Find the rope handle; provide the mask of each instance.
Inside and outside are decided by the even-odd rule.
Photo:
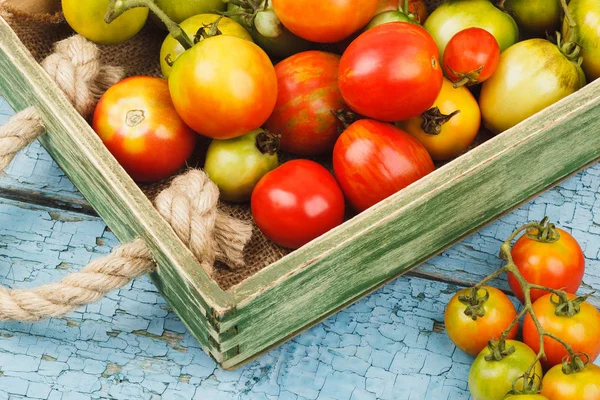
[[[192,169],[175,178],[168,187],[157,196],[154,202],[156,209],[171,226],[177,235],[189,248],[209,275],[213,273],[215,261],[223,262],[233,268],[241,268],[244,264],[243,249],[252,236],[252,226],[228,215],[218,209],[219,190],[202,170]],[[142,239],[138,239],[114,248],[109,255],[92,261],[79,272],[70,274],[60,281],[29,290],[11,290],[0,286],[0,320],[34,321],[66,315],[79,307],[99,300],[108,292],[121,288],[134,279],[155,270],[156,266],[150,251]],[[104,92],[124,76],[122,68],[100,65],[98,47],[78,34],[55,44],[55,51],[42,62],[43,68],[56,82],[77,110],[85,117],[92,112],[97,101]],[[0,173],[8,166],[16,154],[45,132],[41,116],[33,106],[16,113],[0,130]]]

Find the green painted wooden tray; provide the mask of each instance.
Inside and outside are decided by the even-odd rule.
[[[290,338],[423,262],[474,231],[589,164],[600,159],[600,79],[512,129],[488,141],[421,180],[226,291],[222,290],[202,269],[189,251],[157,213],[148,199],[116,162],[84,119],[80,116],[36,62],[5,21],[0,18],[0,90],[17,111],[33,104],[42,112],[48,131],[40,140],[61,167],[122,242],[142,237],[152,250],[160,268],[151,276],[159,289],[205,350],[225,368],[235,368]]]

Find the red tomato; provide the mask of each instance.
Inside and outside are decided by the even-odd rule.
[[[265,126],[268,130],[281,135],[281,148],[286,151],[302,155],[316,155],[331,151],[339,134],[338,132],[339,122],[332,111],[342,108],[344,104],[337,83],[340,56],[320,51],[306,51],[292,56],[282,61],[274,67],[277,74],[279,91],[275,109]]]
[[[566,231],[556,228],[556,232],[561,236],[558,240],[551,243],[547,243],[534,239],[537,231],[530,232],[532,238],[526,234],[520,237],[516,242],[511,251],[514,262],[525,279],[530,283],[565,291],[569,293],[576,293],[583,279],[585,267],[585,260],[583,252],[577,241]],[[516,297],[522,302],[525,302],[521,287],[513,274],[508,273],[508,280],[511,288]],[[548,293],[534,288],[531,292],[532,302]]]
[[[433,39],[422,27],[409,23],[398,22],[381,25],[367,31],[359,36],[347,49],[342,56],[340,64],[339,86],[344,99],[349,106],[359,114],[378,120],[393,122],[407,119],[417,116],[429,109],[441,91],[443,79],[443,73],[438,61],[438,49]]]
[[[329,171],[316,162],[305,160],[294,160],[285,163],[265,175],[256,186],[251,196],[251,209],[253,217],[257,226],[267,237],[280,246],[295,249],[320,236],[343,222],[345,209],[343,195],[336,181]]]
[[[426,4],[424,0],[409,0],[409,12],[417,16],[416,21],[422,24],[424,23],[429,15]],[[393,11],[402,10],[404,4],[404,0],[379,0],[378,4],[375,15],[388,11]]]
[[[337,0],[333,1],[311,0],[272,0],[273,7],[277,15],[285,27],[298,36],[313,42],[332,43],[343,40],[366,25],[375,14],[378,0]]]
[[[171,100],[167,82],[159,78],[143,76],[138,76],[124,79],[107,90],[100,100],[95,110],[92,126],[112,154],[134,180],[141,182],[158,181],[173,174],[183,167],[193,151],[196,143],[197,135],[181,119],[176,112]]]
[[[499,339],[504,330],[508,328],[517,316],[516,310],[513,304],[505,294],[497,288],[486,286],[479,289],[476,300],[486,297],[486,289],[489,297],[481,306],[484,315],[475,319],[465,313],[470,303],[471,297],[463,300],[463,296],[471,296],[473,290],[470,288],[461,290],[451,299],[446,308],[444,316],[444,322],[448,336],[457,347],[474,358],[485,348],[491,339]],[[506,339],[514,339],[518,332],[518,322],[509,333]]]
[[[544,329],[570,344],[575,352],[583,352],[589,356],[590,362],[594,362],[600,353],[600,314],[596,308],[586,301],[580,305],[580,311],[572,317],[556,315],[556,307],[551,301],[552,294],[547,294],[536,301],[533,305],[533,309]],[[549,368],[562,363],[563,358],[569,354],[560,343],[551,338],[545,336],[544,341],[546,360],[541,360],[544,367]],[[528,313],[523,322],[523,341],[527,344],[537,353],[540,347],[539,343],[538,332],[530,315]],[[573,299],[577,296],[568,294],[568,299]]]
[[[277,78],[272,64],[266,53],[254,43],[234,36],[220,35],[203,40],[181,55],[175,63],[169,78],[169,87],[175,108],[184,121],[200,134],[213,138],[226,139],[240,136],[258,128],[268,119],[273,110],[277,97]]]
[[[500,59],[500,48],[494,36],[484,29],[473,27],[459,32],[452,37],[445,48],[443,59],[444,69],[448,78],[454,83],[459,86],[466,85],[472,85],[480,83],[491,77],[496,70]]]
[[[390,124],[372,120],[360,120],[350,125],[347,129],[339,138],[335,145],[333,153],[333,165],[335,175],[346,197],[355,210],[361,212],[409,185],[433,171],[434,167],[433,161],[424,146],[407,133]]]

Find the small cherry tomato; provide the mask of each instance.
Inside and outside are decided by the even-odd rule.
[[[207,151],[204,169],[211,180],[216,184],[220,191],[220,198],[225,201],[236,202],[244,202],[250,200],[252,192],[257,183],[264,175],[278,166],[278,158],[277,153],[279,145],[278,137],[261,129],[259,129],[245,135],[231,139],[223,140],[213,140],[209,146]]]
[[[492,354],[489,346],[483,349],[474,361],[471,367],[468,378],[468,385],[472,396],[474,400],[503,400],[507,394],[513,389],[513,384],[515,380],[524,374],[536,358],[536,354],[527,345],[515,340],[507,340],[505,347],[507,349],[514,347],[515,351],[499,360],[493,360],[487,361],[485,357]],[[542,367],[538,361],[532,372],[542,377]],[[522,379],[515,385],[517,390],[523,390],[523,381]]]
[[[310,51],[297,54],[282,61],[274,67],[278,78],[278,97],[274,111],[265,126],[268,130],[281,135],[281,148],[285,151],[301,155],[314,155],[331,152],[338,136],[339,122],[332,111],[341,109],[344,105],[337,83],[340,56],[320,51]]]
[[[347,199],[356,211],[361,212],[390,196],[433,171],[434,167],[433,161],[425,148],[415,139],[405,132],[393,125],[377,121],[364,119],[357,121],[351,125],[344,131],[335,144],[333,154],[333,166],[335,175]]]
[[[572,316],[569,312],[566,301],[560,300],[553,294],[547,294],[533,303],[533,309],[543,329],[555,335],[572,346],[575,352],[582,352],[588,355],[592,363],[600,353],[600,313],[596,308],[586,301],[575,300],[576,296],[572,294],[565,295],[573,303],[574,311]],[[549,368],[562,363],[563,358],[569,354],[562,344],[549,337],[544,337],[546,360],[542,360],[544,367]],[[529,313],[523,323],[523,341],[536,352],[540,349],[538,332]]]
[[[508,297],[501,290],[488,286],[484,286],[474,296],[473,289],[463,289],[453,296],[446,308],[444,319],[447,334],[455,345],[464,352],[475,357],[485,348],[491,339],[499,339],[504,330],[508,328],[517,316],[516,309]],[[510,331],[506,339],[514,339],[518,332],[518,322]]]
[[[296,35],[310,41],[322,43],[332,43],[343,40],[366,25],[375,14],[378,0],[338,0],[334,1],[308,0],[299,1],[295,0],[272,0],[274,10],[284,26]]]
[[[344,218],[344,197],[335,179],[328,170],[316,162],[305,160],[293,160],[285,163],[265,175],[257,184],[252,194],[251,201],[252,215],[257,226],[267,237],[280,246],[293,249],[298,248],[327,232],[342,223]]]
[[[202,36],[198,34],[200,29],[204,27],[208,32],[213,26],[224,35],[234,36],[253,42],[252,38],[248,32],[239,24],[232,19],[214,14],[197,14],[185,20],[179,24],[189,37],[198,41],[203,40]],[[160,52],[160,61],[163,78],[168,79],[172,69],[173,64],[185,50],[178,40],[169,34],[163,42]]]
[[[174,65],[169,78],[169,86],[174,105],[181,118],[193,129],[201,134],[212,138],[223,139],[237,137],[256,129],[263,125],[272,113],[277,99],[277,79],[274,68],[267,54],[254,43],[234,36],[219,35],[201,41],[182,54]]]
[[[431,36],[421,27],[414,24],[398,22],[381,25],[362,33],[345,51],[340,61],[339,84],[342,95],[348,106],[361,115],[383,121],[393,122],[414,117],[429,109],[441,90],[443,77],[442,70],[438,60],[438,50]]]
[[[581,371],[569,374],[565,374],[562,369],[562,365],[557,365],[551,368],[545,375],[542,382],[542,394],[550,400],[600,400],[600,367],[590,363]]]
[[[148,17],[149,12],[148,8],[142,7],[132,9],[125,12],[110,24],[105,23],[104,19],[109,7],[109,0],[88,0],[83,2],[80,0],[62,0],[62,8],[65,19],[72,29],[86,38],[91,41],[100,44],[118,44],[127,41],[138,33],[144,26]]]
[[[107,90],[100,100],[94,113],[92,126],[112,154],[134,180],[141,182],[154,182],[170,176],[183,167],[193,151],[196,143],[197,135],[181,119],[176,112],[170,97],[167,82],[159,78],[140,76],[124,79]]]
[[[569,293],[576,293],[583,280],[585,265],[585,258],[582,250],[575,238],[565,231],[551,226],[549,231],[544,234],[536,230],[530,230],[516,241],[511,252],[514,262],[527,282],[559,290],[563,290]],[[522,288],[513,274],[508,273],[508,282],[515,296],[523,303],[524,299]],[[533,288],[530,293],[532,302],[547,294],[547,292]],[[548,238],[543,239],[544,235]]]
[[[456,86],[468,85],[468,86],[480,83],[488,79],[495,71],[498,65],[500,58],[500,49],[496,40],[493,35],[483,29],[474,27],[459,32],[450,39],[445,49],[443,60],[443,64],[446,75]]]
[[[441,91],[431,108],[419,116],[395,124],[410,134],[422,143],[434,160],[448,160],[462,154],[473,142],[479,131],[481,120],[481,115],[477,101],[468,89],[464,87],[454,88],[452,83],[444,77],[444,83]]]

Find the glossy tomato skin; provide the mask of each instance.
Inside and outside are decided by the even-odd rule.
[[[571,345],[575,352],[585,352],[593,363],[600,353],[600,313],[594,306],[587,302],[581,303],[581,311],[573,317],[564,317],[555,315],[556,306],[551,303],[551,294],[547,294],[533,303],[533,308],[543,328],[547,331],[556,335]],[[561,364],[563,359],[568,353],[564,347],[552,338],[544,337],[544,343],[547,359],[541,361],[546,369]],[[529,313],[525,318],[523,324],[523,341],[535,351],[539,351],[539,340],[537,330]],[[569,298],[574,299],[576,295],[568,294]]]
[[[218,28],[224,35],[229,35],[238,37],[252,42],[252,38],[245,28],[232,19],[214,14],[197,14],[185,20],[178,25],[187,33],[190,38],[193,38],[202,27],[213,23],[219,19]],[[161,70],[164,78],[168,80],[172,67],[167,61],[167,57],[173,64],[184,51],[184,49],[180,42],[174,38],[169,33],[163,42],[160,52],[160,60]]]
[[[465,353],[475,357],[486,347],[489,340],[499,338],[504,330],[509,327],[517,315],[516,309],[508,297],[501,290],[487,286],[479,290],[479,296],[485,296],[484,288],[489,292],[489,298],[484,305],[485,315],[474,320],[469,316],[465,315],[466,305],[459,300],[459,295],[470,295],[471,289],[465,289],[460,291],[451,299],[446,308],[444,319],[447,334],[456,346]],[[518,332],[518,323],[510,332],[507,338],[514,339]]]
[[[143,27],[148,17],[149,12],[148,8],[141,7],[132,9],[127,11],[110,24],[104,23],[104,18],[107,12],[109,5],[109,0],[88,0],[84,2],[77,0],[62,0],[62,8],[65,19],[72,29],[89,40],[99,44],[105,44],[109,45],[122,43],[128,40],[137,34]]]
[[[439,64],[437,47],[428,33],[422,27],[409,23],[399,22],[380,25],[361,34],[345,51],[340,61],[339,84],[342,95],[348,106],[361,115],[378,120],[392,122],[408,119],[418,115],[430,108],[441,90],[443,77],[442,69]]]
[[[476,358],[471,367],[468,378],[468,383],[471,394],[474,400],[503,400],[508,392],[512,390],[513,382],[519,377],[524,374],[535,359],[536,355],[531,348],[521,342],[513,340],[506,340],[506,348],[514,346],[516,351],[500,361],[486,361],[484,357],[490,354],[489,348],[485,347]],[[535,364],[534,372],[540,376],[543,374],[541,366],[539,362]],[[520,390],[523,389],[522,380],[515,387]]]
[[[484,81],[491,77],[496,70],[500,59],[500,49],[496,40],[493,35],[483,29],[474,27],[461,31],[451,38],[447,45],[444,53],[443,62],[444,70],[448,78],[454,83],[460,82],[466,75],[475,73],[473,79],[466,82],[469,84],[476,84]]]
[[[458,156],[468,149],[478,134],[481,121],[481,115],[477,101],[466,87],[454,88],[452,83],[444,78],[443,88],[432,106],[437,107],[441,113],[448,116],[457,111],[459,112],[442,125],[440,133],[432,134],[425,132],[422,127],[425,117],[421,115],[405,121],[396,122],[396,125],[407,132],[421,143],[427,150],[434,160],[448,160]]]
[[[206,13],[215,13],[220,11],[224,11],[227,4],[220,0],[154,0],[155,2],[174,22],[179,23],[193,16]]]
[[[465,29],[472,27],[478,27],[486,30],[491,33],[495,37],[502,52],[517,42],[519,34],[518,27],[513,18],[507,13],[503,12],[494,6],[492,2],[488,0],[450,0],[445,2],[433,11],[424,25],[425,29],[430,33],[438,45],[440,52],[440,58],[443,54],[447,44],[455,34]]]
[[[416,16],[415,20],[421,24],[425,22],[429,14],[426,4],[424,0],[409,0],[409,12]],[[398,11],[402,9],[404,4],[404,0],[379,0],[377,8],[375,13],[376,15],[390,11]]]
[[[170,176],[183,167],[193,151],[196,143],[197,135],[181,119],[177,114],[170,98],[167,82],[159,78],[140,76],[127,78],[114,85],[105,92],[95,109],[92,126],[108,149],[133,179],[139,182],[154,182]]]
[[[588,364],[583,371],[572,374],[564,374],[562,370],[562,365],[557,365],[551,368],[545,375],[542,382],[542,394],[550,400],[600,400],[600,367],[593,364]]]
[[[344,218],[344,197],[335,179],[327,169],[315,162],[307,160],[293,160],[285,163],[265,175],[257,184],[252,194],[251,201],[252,215],[257,226],[267,237],[280,246],[292,249],[298,248],[318,237],[342,223]]]
[[[434,170],[434,164],[426,149],[416,140],[400,129],[390,124],[372,120],[359,120],[348,127],[339,138],[334,146],[333,157],[334,173],[347,199],[356,211],[361,212],[381,201],[428,174]]]
[[[312,42],[325,43],[333,43],[343,40],[366,25],[375,14],[378,0],[339,0],[335,1],[305,0],[301,1],[291,0],[272,0],[275,12],[285,27],[296,35]]]
[[[593,0],[572,0],[568,6],[569,10],[577,25],[573,33],[576,41],[583,47],[582,55],[583,59],[582,67],[586,74],[588,82],[600,78],[600,2]],[[563,34],[566,38],[570,33],[566,17],[563,24]]]
[[[501,54],[500,61],[496,71],[493,76],[482,84],[479,102],[485,127],[494,133],[500,133],[516,125],[536,113],[578,90],[585,85],[585,76],[581,68],[576,64],[568,60],[560,51],[557,46],[544,39],[530,39],[516,44]]]
[[[220,35],[203,40],[181,55],[174,65],[169,80],[169,87],[175,108],[183,120],[192,128],[202,135],[218,139],[226,139],[240,136],[262,126],[273,111],[277,98],[277,79],[273,65],[265,52],[252,42],[232,36]]]
[[[278,82],[278,96],[275,108],[265,127],[272,132],[281,135],[281,148],[288,152],[306,156],[326,153],[331,151],[338,136],[339,121],[332,112],[343,108],[344,104],[337,82],[340,57],[335,54],[318,51],[309,51],[297,54],[282,61],[275,66]]]
[[[557,242],[549,243],[544,243],[531,238],[527,235],[521,236],[515,243],[511,252],[514,262],[525,279],[530,283],[565,291],[569,293],[576,293],[583,279],[585,268],[585,258],[582,250],[575,238],[565,231],[557,228],[557,232],[560,236]],[[524,299],[521,287],[513,274],[508,273],[508,282],[515,296],[523,303]],[[547,292],[535,289],[530,292],[532,302],[547,294]]]
[[[232,202],[244,202],[249,201],[253,190],[257,183],[264,175],[278,166],[278,158],[276,146],[270,151],[261,150],[257,137],[268,135],[263,129],[258,129],[245,135],[231,139],[223,140],[213,140],[210,144],[207,151],[204,169],[208,176],[219,188],[221,200]]]

